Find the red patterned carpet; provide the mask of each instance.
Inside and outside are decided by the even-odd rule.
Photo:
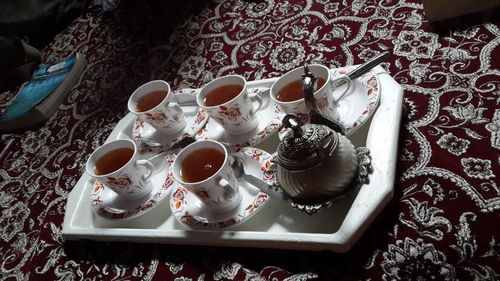
[[[16,140],[0,167],[0,280],[375,280],[500,280],[500,26],[497,22],[456,26],[439,32],[427,22],[420,0],[399,1],[351,0],[335,1],[319,0],[259,1],[229,0],[220,2],[187,0],[177,1],[127,1],[109,17],[86,15],[79,17],[44,50],[44,61],[52,61],[78,50],[87,58],[88,65],[79,84],[73,89],[54,117],[41,127],[21,133],[1,135],[2,141],[12,137]],[[196,88],[221,75],[236,73],[252,80],[278,76],[304,63],[319,63],[332,67],[362,63],[383,50],[393,50],[384,67],[404,89],[404,109],[394,199],[347,254],[262,249],[116,243],[84,241],[62,243],[61,231],[67,196],[83,172],[86,159],[93,150],[103,143],[118,121],[127,114],[127,99],[134,89],[146,81],[159,78],[167,81],[175,88]]]

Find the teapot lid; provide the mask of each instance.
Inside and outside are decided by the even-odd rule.
[[[327,157],[331,157],[337,146],[339,139],[337,133],[328,127],[323,125],[309,123],[305,124],[295,114],[287,114],[282,121],[285,128],[291,129],[278,146],[278,163],[285,168],[289,170],[303,170],[311,167],[319,163]]]

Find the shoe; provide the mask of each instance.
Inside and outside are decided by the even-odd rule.
[[[0,117],[0,130],[5,131],[19,129],[29,127],[45,121],[54,115],[58,107],[80,77],[86,64],[84,57],[81,54],[77,53],[67,58],[52,64],[46,64],[40,65],[33,75],[32,78],[21,87],[18,94]]]
[[[3,65],[0,72],[0,93],[10,90],[31,79],[30,78],[37,65],[41,64],[41,54],[39,50],[17,39],[4,39],[6,38],[0,40],[1,45],[7,50],[6,55],[10,58],[3,61],[6,65]],[[7,69],[5,73],[1,72]]]

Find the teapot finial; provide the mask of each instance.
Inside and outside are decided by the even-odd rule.
[[[300,118],[294,114],[287,114],[282,120],[283,126],[286,128],[290,128],[292,129],[294,138],[302,137],[303,133],[302,127],[304,124]]]

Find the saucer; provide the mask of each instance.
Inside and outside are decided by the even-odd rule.
[[[178,143],[185,138],[188,137],[194,138],[197,133],[207,124],[209,117],[205,111],[197,106],[195,98],[196,91],[188,89],[189,90],[177,90],[173,92],[176,102],[180,105],[184,113],[186,120],[186,126],[183,130],[176,134],[170,135],[165,135],[159,132],[149,124],[140,118],[136,118],[133,126],[132,133],[133,138],[139,145],[141,153],[150,152],[158,153],[171,147]]]
[[[196,140],[203,140],[207,139],[216,140],[220,142],[227,143],[233,146],[237,150],[244,147],[253,146],[261,142],[274,133],[278,131],[281,126],[281,121],[285,114],[281,109],[279,109],[271,99],[269,95],[269,88],[258,87],[249,89],[250,94],[257,94],[261,96],[263,101],[263,105],[256,113],[256,117],[259,122],[258,127],[248,133],[240,135],[233,135],[226,132],[214,119],[210,118],[206,125],[196,136]]]
[[[252,217],[268,203],[270,198],[268,194],[262,192],[257,188],[240,178],[238,181],[242,198],[241,203],[233,210],[221,213],[216,213],[205,207],[199,199],[176,181],[175,181],[170,200],[170,205],[173,215],[179,223],[193,229],[221,229],[229,227],[235,227],[243,223]],[[243,160],[246,172],[262,179],[269,184],[273,184],[276,180],[274,174],[268,172],[267,170],[271,164],[271,155],[264,151],[256,148],[246,147],[239,152],[232,154]]]
[[[337,108],[340,117],[338,121],[346,128],[346,136],[351,135],[366,122],[375,111],[380,101],[380,83],[376,73],[373,70],[352,81],[350,90],[339,101],[339,93],[343,91],[334,91],[334,97],[337,102]],[[357,67],[351,66],[330,70],[332,76],[337,76],[341,74],[345,74],[355,69]]]
[[[163,202],[167,198],[172,186],[174,182],[173,178],[169,174],[169,166],[173,161],[173,157],[169,156],[165,158],[166,166],[161,171],[156,173],[151,176],[150,183],[153,184],[153,189],[150,194],[143,198],[136,200],[126,200],[119,198],[115,192],[108,188],[98,181],[94,181],[90,197],[91,207],[95,214],[103,218],[110,220],[118,220],[131,219],[137,217],[146,213]]]

